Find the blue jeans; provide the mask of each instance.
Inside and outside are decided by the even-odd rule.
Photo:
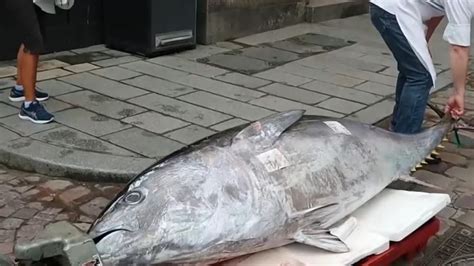
[[[420,61],[414,52],[399,25],[395,16],[387,12],[374,4],[370,4],[370,13],[372,22],[393,54],[398,64],[398,69],[399,73],[396,88],[396,103],[393,112],[393,116],[391,124],[391,128],[394,132],[408,134],[413,134],[421,131],[423,121],[426,107],[430,91],[433,85],[432,78],[429,72]],[[420,36],[420,38],[425,38],[425,36]]]

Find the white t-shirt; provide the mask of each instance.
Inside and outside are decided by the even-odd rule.
[[[397,17],[397,20],[402,30],[419,59],[429,71],[435,84],[436,72],[428,49],[428,45],[425,37],[427,28],[425,23],[433,17],[446,16],[448,24],[444,32],[443,39],[453,45],[470,46],[471,34],[471,21],[474,15],[474,0],[371,0],[369,1]]]

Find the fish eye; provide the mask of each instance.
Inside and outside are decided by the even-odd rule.
[[[141,192],[137,191],[132,191],[127,194],[126,194],[124,198],[124,202],[128,204],[136,204],[140,203],[143,199],[144,198]]]

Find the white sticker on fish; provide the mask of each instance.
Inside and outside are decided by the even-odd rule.
[[[339,134],[352,135],[350,131],[344,126],[340,123],[336,121],[325,121],[324,123],[336,133]]]
[[[273,172],[284,168],[289,166],[290,164],[284,155],[277,149],[273,149],[271,150],[266,152],[258,155],[256,156],[259,161],[263,164],[268,172]]]

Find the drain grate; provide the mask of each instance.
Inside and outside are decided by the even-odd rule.
[[[441,237],[434,240],[429,246],[424,257],[420,260],[422,265],[456,266],[465,265],[474,265],[474,230],[463,226],[457,226],[452,228]]]

